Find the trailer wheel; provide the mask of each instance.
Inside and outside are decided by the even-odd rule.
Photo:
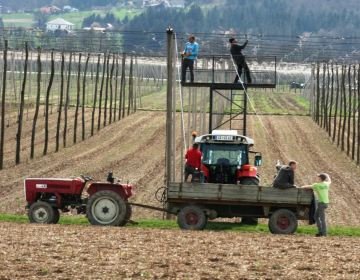
[[[192,230],[202,230],[205,228],[207,220],[203,210],[196,206],[187,206],[180,210],[177,221],[178,221],[178,224],[181,229]]]
[[[242,185],[251,185],[258,186],[259,184],[259,178],[257,177],[247,177],[242,181]],[[243,224],[250,225],[258,225],[258,218],[246,217],[242,217],[241,223]]]
[[[89,221],[92,225],[111,226],[118,226],[124,219],[126,212],[126,206],[124,201],[119,194],[112,191],[106,190],[96,192],[91,196],[87,204],[86,211],[87,217]]]
[[[51,224],[54,218],[54,211],[50,204],[46,202],[40,201],[31,205],[28,212],[28,216],[31,223],[38,223]]]
[[[292,234],[296,231],[298,224],[298,222],[296,216],[290,211],[286,209],[279,209],[272,214],[269,220],[269,229],[271,233],[276,234]]]
[[[57,224],[60,218],[60,213],[58,209],[59,208],[53,207],[54,214],[53,221],[52,219],[51,224]]]
[[[125,218],[119,225],[121,227],[125,226],[127,223],[127,221],[125,219],[129,220],[130,218],[131,220],[132,212],[132,208],[130,204],[129,203],[125,203],[126,205],[126,211]]]

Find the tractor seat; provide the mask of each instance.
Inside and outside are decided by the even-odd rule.
[[[230,164],[230,160],[227,158],[220,158],[217,160],[217,164],[224,164],[229,165]]]

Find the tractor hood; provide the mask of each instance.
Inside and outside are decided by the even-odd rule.
[[[242,135],[238,135],[236,130],[215,130],[210,134],[202,135],[198,137],[195,138],[195,142],[200,143],[217,143],[238,144],[245,144],[250,146],[251,148],[254,144],[254,140],[250,138]]]

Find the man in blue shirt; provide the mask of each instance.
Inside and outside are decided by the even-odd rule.
[[[198,45],[195,41],[195,36],[191,35],[189,38],[189,42],[187,43],[186,43],[184,51],[180,53],[182,54],[180,55],[185,56],[182,63],[182,82],[184,83],[186,79],[186,71],[188,67],[190,69],[190,73],[191,83],[195,82],[194,81],[194,71],[193,73],[194,66],[194,62],[197,58],[198,49]]]

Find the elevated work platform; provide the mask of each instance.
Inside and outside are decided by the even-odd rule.
[[[207,87],[217,89],[243,90],[243,87],[241,83],[234,83],[235,78],[237,75],[237,68],[230,55],[214,55],[210,56],[199,56],[194,65],[194,82],[191,82],[189,68],[186,72],[186,78],[184,82],[182,82],[182,86],[187,87]],[[276,88],[276,56],[245,56],[245,60],[250,70],[250,75],[253,83],[246,83],[244,84],[246,88]],[[246,82],[245,75],[245,65],[242,66],[243,70],[241,74],[241,80]]]

